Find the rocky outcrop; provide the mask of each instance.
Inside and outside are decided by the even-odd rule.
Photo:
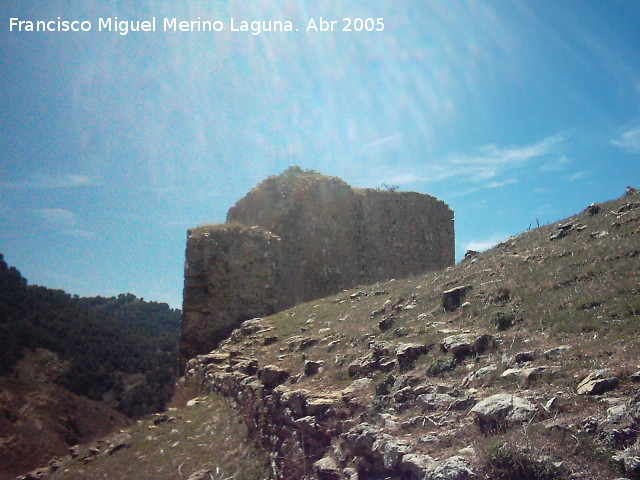
[[[181,348],[182,362],[196,355],[208,352],[244,320],[267,315],[305,301],[323,297],[357,285],[407,276],[452,265],[454,261],[453,212],[442,202],[428,195],[405,192],[354,189],[341,180],[292,167],[281,175],[269,177],[229,210],[226,224],[189,229],[187,242]]]
[[[288,372],[273,365],[267,365],[248,375],[241,371],[239,364],[231,365],[233,354],[227,353],[227,360],[220,363],[211,361],[211,355],[202,355],[190,360],[187,365],[187,378],[206,392],[218,392],[231,400],[259,442],[270,454],[272,468],[277,479],[299,478],[325,480],[342,480],[362,478],[388,478],[448,480],[467,480],[473,478],[473,471],[468,461],[460,456],[453,456],[439,460],[415,451],[413,446],[382,428],[359,420],[353,416],[353,394],[369,388],[370,379],[355,380],[351,386],[339,391],[314,392],[283,383],[289,376]],[[457,399],[445,394],[419,395],[418,403],[432,402],[424,409],[431,410],[449,405]],[[387,425],[398,427],[390,414]]]
[[[584,395],[599,395],[614,389],[619,385],[619,380],[610,370],[602,369],[591,373],[584,378],[579,384],[577,388],[577,393]]]

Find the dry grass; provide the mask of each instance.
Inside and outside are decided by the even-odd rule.
[[[248,480],[261,480],[270,478],[270,470],[267,455],[256,448],[248,438],[246,427],[224,399],[217,395],[201,397],[201,402],[194,406],[172,409],[167,413],[176,420],[153,425],[153,417],[144,420],[127,430],[132,436],[126,447],[110,455],[106,453],[88,457],[88,463],[80,459],[66,461],[58,471],[48,478],[70,480],[128,480],[141,477],[147,480],[185,479],[198,470],[211,470],[210,479],[215,480],[229,479]],[[192,396],[182,390],[178,396]]]

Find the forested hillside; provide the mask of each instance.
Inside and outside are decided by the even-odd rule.
[[[29,284],[15,267],[9,267],[0,253],[0,374],[8,374],[26,349],[42,348],[53,351],[69,364],[58,383],[72,392],[95,400],[104,401],[128,416],[137,416],[153,411],[161,410],[172,395],[175,377],[180,318],[179,310],[171,309],[166,303],[146,302],[128,293],[109,298],[98,297],[82,298],[62,291]]]

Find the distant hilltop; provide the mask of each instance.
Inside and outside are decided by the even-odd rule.
[[[297,167],[291,167],[279,175],[267,177],[229,210],[226,223],[189,229],[187,240],[180,357],[183,362],[199,354],[208,352],[244,320],[272,314],[302,302],[331,295],[344,289],[443,268],[454,264],[454,231],[453,212],[445,203],[431,196],[412,192],[353,188],[340,179]]]

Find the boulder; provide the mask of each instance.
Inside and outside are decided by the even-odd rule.
[[[343,478],[342,474],[338,467],[337,462],[333,458],[329,457],[324,457],[313,464],[314,470],[318,479],[321,480],[339,480]]]
[[[549,238],[551,241],[562,238],[567,236],[569,232],[573,229],[574,225],[573,224],[569,222],[570,223],[562,224],[558,225],[554,231],[550,234]]]
[[[258,371],[258,377],[261,382],[265,387],[265,388],[272,389],[285,382],[290,375],[289,372],[275,365],[267,365]]]
[[[295,390],[288,390],[282,394],[281,398],[281,402],[288,407],[293,414],[295,418],[298,418],[306,415],[306,405],[309,394],[308,390],[300,389]]]
[[[561,346],[555,347],[544,352],[543,353],[544,357],[549,359],[557,357],[561,355],[570,349],[571,347],[567,345],[563,345]]]
[[[314,361],[308,360],[310,361],[305,361],[304,368],[304,373],[308,376],[313,375],[319,372],[320,370],[324,365],[324,361]]]
[[[495,394],[477,403],[471,410],[476,416],[481,431],[484,432],[498,430],[503,430],[511,424],[524,422],[532,419],[536,413],[536,406],[527,400],[512,394]]]
[[[629,475],[636,479],[640,474],[640,445],[637,443],[613,456],[613,460],[621,464],[626,475]]]
[[[383,464],[385,468],[389,470],[393,470],[397,468],[403,456],[408,453],[409,450],[407,446],[396,442],[397,441],[390,440],[385,443],[383,458]]]
[[[377,428],[365,422],[362,423],[357,425],[344,434],[344,438],[351,451],[357,455],[364,456],[371,455],[374,444],[382,434]]]
[[[591,203],[591,204],[587,206],[584,210],[590,215],[595,215],[599,213],[600,211],[600,205],[597,203]]]
[[[263,345],[266,346],[272,345],[278,341],[278,337],[274,335],[270,335],[272,336],[268,336],[264,337],[263,341]]]
[[[400,343],[396,349],[396,354],[399,367],[401,371],[405,371],[410,370],[413,366],[415,361],[419,356],[427,354],[429,350],[429,346],[423,344],[411,343]]]
[[[472,290],[472,286],[459,286],[443,292],[442,295],[442,301],[445,312],[453,312],[457,310],[462,304],[464,299],[468,292]]]
[[[353,378],[364,377],[375,371],[379,368],[379,364],[373,353],[370,353],[358,359],[348,365],[347,370],[349,377]]]
[[[515,355],[515,361],[516,363],[520,363],[531,362],[535,360],[536,356],[536,352],[534,351],[527,351],[525,352],[520,352]]]
[[[615,389],[618,387],[619,379],[613,375],[611,371],[606,369],[602,369],[593,372],[588,375],[578,384],[577,393],[581,395],[599,395]]]
[[[452,401],[448,406],[448,410],[467,410],[475,405],[477,402],[475,398],[470,396],[464,396],[466,397],[457,398]]]
[[[128,446],[129,442],[131,439],[131,435],[125,432],[120,432],[110,439],[109,442],[108,447],[106,451],[108,455],[112,455],[118,451]]]
[[[253,358],[252,359],[242,360],[233,365],[233,369],[241,373],[251,376],[256,374],[258,370],[258,363],[257,359]]]
[[[515,379],[520,380],[527,384],[532,381],[533,381],[541,375],[549,370],[549,367],[543,366],[535,366],[537,367],[517,368],[511,368],[504,371],[500,376],[501,378],[510,379]]]
[[[368,378],[362,378],[354,381],[347,387],[340,392],[344,398],[350,398],[356,396],[360,396],[364,394],[373,389],[374,383],[372,379]]]
[[[445,460],[436,462],[427,468],[426,475],[424,476],[424,480],[467,480],[473,478],[473,471],[462,456],[454,456]]]
[[[413,474],[416,478],[423,479],[428,471],[429,467],[435,462],[429,455],[413,454],[404,454],[399,463],[399,467],[401,471]]]
[[[484,334],[479,336],[472,334],[458,334],[444,338],[440,343],[441,348],[445,352],[451,353],[454,357],[459,358],[476,354],[480,354],[488,350],[491,350],[495,348],[495,340],[493,336]]]
[[[227,362],[229,359],[229,353],[208,353],[210,354],[199,355],[196,359],[198,364],[202,365],[217,364],[221,364]]]
[[[464,259],[469,259],[475,257],[479,255],[479,252],[474,250],[468,249],[470,250],[467,250],[464,256]]]
[[[293,422],[297,429],[301,432],[305,434],[310,436],[310,438],[317,437],[319,434],[321,429],[317,422],[315,417],[311,416],[306,416],[296,420]]]
[[[440,341],[440,345],[443,351],[447,353],[451,353],[454,357],[461,357],[473,354],[474,352],[473,346],[475,338],[475,336],[471,334],[458,334],[449,336]]]
[[[392,328],[395,322],[396,318],[394,315],[389,315],[380,320],[379,325],[380,330],[383,331],[390,330],[388,329]]]
[[[416,399],[416,404],[424,410],[434,410],[448,407],[455,399],[455,398],[447,394],[429,393],[420,395]]]
[[[331,408],[335,406],[338,401],[337,397],[317,397],[315,398],[308,398],[306,407],[308,414],[314,416],[323,415],[327,413]]]
[[[497,365],[488,365],[477,370],[471,373],[464,378],[462,382],[462,387],[467,388],[473,388],[487,385],[498,376],[498,369]]]
[[[246,336],[266,330],[266,328],[262,322],[262,318],[255,318],[244,321],[240,326],[239,329],[242,335]]]
[[[635,441],[640,433],[640,394],[636,394],[632,399],[624,402],[615,404],[607,410],[607,415],[605,419],[598,422],[597,427],[598,438],[608,445],[616,448],[620,448],[629,445]]]
[[[617,211],[618,214],[620,214],[631,210],[640,207],[640,202],[638,202],[634,201],[634,202],[627,203],[620,207]]]

